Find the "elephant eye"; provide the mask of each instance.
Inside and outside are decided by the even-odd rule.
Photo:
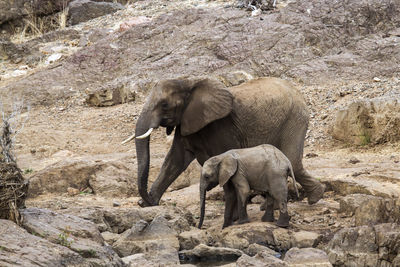
[[[164,101],[162,102],[161,103],[161,108],[165,110],[166,109],[168,108],[168,102]]]

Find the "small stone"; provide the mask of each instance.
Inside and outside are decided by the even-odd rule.
[[[381,79],[377,77],[374,77],[373,80],[375,82],[381,82]]]
[[[312,153],[308,153],[306,154],[306,158],[311,158],[318,157],[318,154],[314,153],[310,152]]]
[[[119,202],[115,201],[113,203],[113,207],[119,207],[121,204]]]
[[[361,161],[355,157],[351,157],[349,161],[349,163],[354,164],[358,163]]]
[[[71,187],[68,187],[67,190],[69,196],[74,196],[79,194],[79,190],[75,188]]]

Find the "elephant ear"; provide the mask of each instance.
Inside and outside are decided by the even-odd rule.
[[[219,168],[219,183],[221,187],[225,185],[232,176],[236,173],[237,169],[237,159],[235,158],[231,155],[226,155],[221,161]]]
[[[198,131],[213,121],[226,117],[232,110],[233,98],[232,94],[228,91],[220,88],[214,83],[207,79],[198,82],[194,85],[190,97],[189,95],[188,103],[183,113],[181,121],[181,134],[184,136],[192,134]]]

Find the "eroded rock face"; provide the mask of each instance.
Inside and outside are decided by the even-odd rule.
[[[179,261],[178,255],[179,243],[176,232],[168,226],[168,221],[162,216],[158,216],[150,223],[142,220],[138,222],[130,229],[123,233],[119,239],[113,244],[113,248],[117,251],[118,254],[124,257],[138,253],[143,253],[152,259],[161,262],[159,263],[178,264]]]
[[[82,256],[89,264],[122,266],[123,265],[122,261],[114,251],[104,243],[104,241],[96,225],[93,223],[75,216],[58,214],[48,210],[33,208],[22,210],[21,214],[24,216],[23,224],[22,226],[30,233],[41,237],[52,243],[66,247]]]
[[[398,73],[399,51],[396,46],[400,37],[391,34],[386,38],[381,38],[397,27],[400,17],[399,12],[391,12],[399,8],[399,3],[394,1],[352,0],[346,3],[314,0],[310,1],[295,1],[285,8],[273,13],[263,14],[259,17],[250,17],[248,12],[231,8],[222,8],[183,10],[160,16],[147,23],[140,24],[123,32],[115,32],[91,46],[84,48],[66,60],[57,68],[40,71],[26,78],[0,89],[2,96],[22,96],[35,104],[43,103],[50,104],[60,98],[64,99],[82,92],[87,88],[94,90],[121,77],[137,82],[144,91],[160,79],[182,76],[191,76],[212,75],[223,81],[226,86],[231,86],[246,80],[262,76],[291,77],[304,81],[312,79],[334,79],[394,75]],[[34,93],[30,92],[32,87],[38,88]],[[385,51],[386,57],[380,51]]]
[[[332,136],[337,139],[349,143],[359,145],[365,145],[370,143],[377,144],[387,142],[394,142],[400,140],[400,131],[398,130],[400,127],[400,100],[396,98],[383,97],[385,98],[377,98],[369,100],[357,101],[351,104],[344,109],[337,112],[336,119],[332,127]]]
[[[123,196],[128,196],[137,194],[137,186],[131,183],[137,180],[131,176],[135,175],[135,165],[131,160],[131,155],[116,155],[108,157],[82,157],[62,160],[53,164],[38,172],[30,178],[29,196],[33,197],[45,193],[66,193],[69,187],[77,188],[81,191],[89,186],[93,189],[94,193],[108,197]]]
[[[372,225],[380,223],[400,222],[400,204],[398,200],[394,199],[389,199],[375,196],[359,194],[354,194],[342,198],[340,201],[340,212],[343,212],[350,216],[354,215],[355,219],[355,226],[368,225]]]
[[[4,220],[0,219],[0,265],[5,267],[18,266],[90,266],[80,254],[62,245],[53,243],[41,237],[30,234],[24,229],[9,220]]]
[[[397,224],[391,224],[381,224],[373,226],[362,226],[351,228],[345,228],[336,233],[333,238],[329,243],[326,251],[329,257],[329,261],[335,266],[390,266],[391,263],[398,262],[398,255],[400,251],[400,226]]]
[[[69,4],[68,9],[68,21],[70,25],[74,25],[83,22],[87,21],[94,18],[113,13],[124,8],[125,7],[118,3],[108,2],[99,2],[88,0],[74,0]]]

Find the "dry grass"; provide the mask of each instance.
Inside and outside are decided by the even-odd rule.
[[[28,181],[23,178],[21,171],[14,162],[9,163],[3,162],[0,165],[0,219],[7,219],[12,220],[18,224],[20,224],[22,220],[21,216],[19,213],[19,208],[23,208],[25,205],[25,200],[27,196],[28,186]]]
[[[11,26],[13,29],[13,33],[10,39],[15,43],[22,43],[30,39],[38,37],[42,35],[47,32],[65,28],[67,22],[68,8],[64,6],[63,10],[55,14],[41,17],[33,14],[29,15],[23,19],[21,23]]]

